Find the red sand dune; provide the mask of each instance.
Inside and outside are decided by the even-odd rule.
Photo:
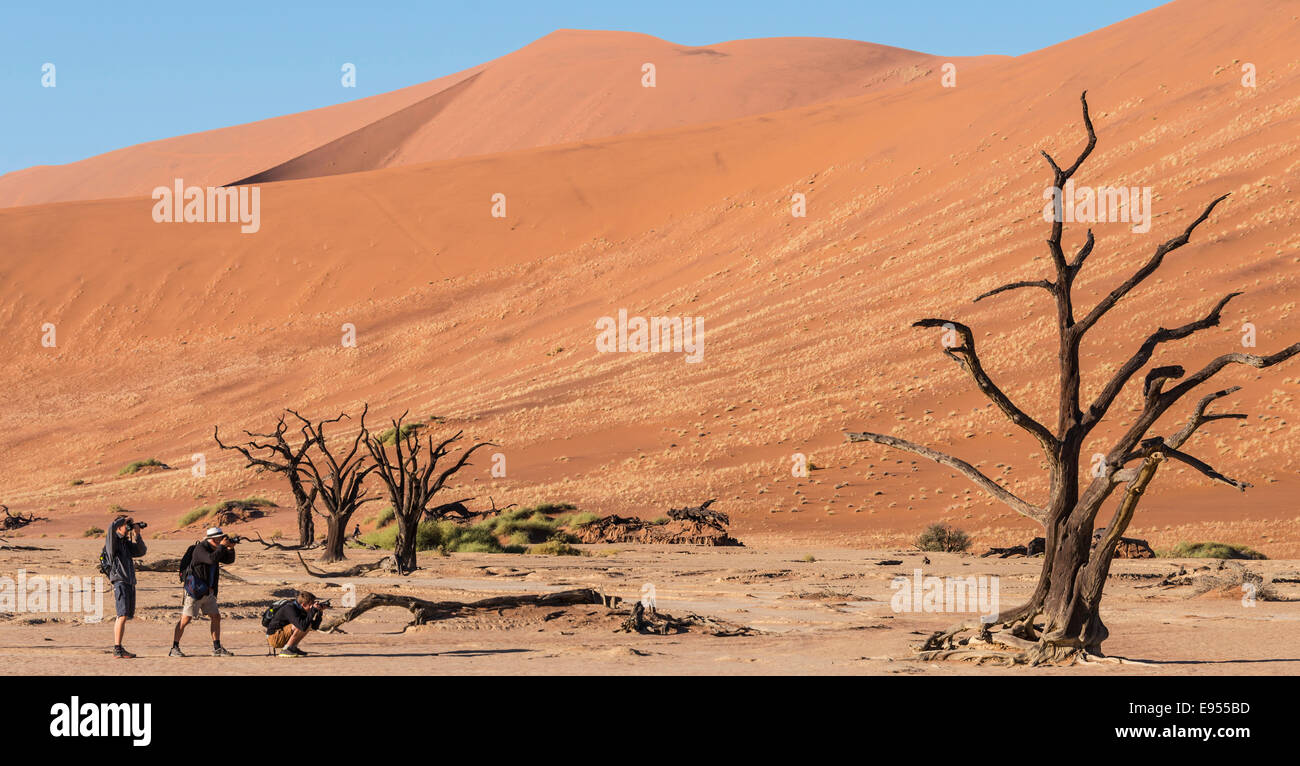
[[[1033,444],[1001,419],[912,320],[937,314],[974,325],[994,377],[1032,414],[1050,420],[1055,339],[1043,296],[1020,291],[972,305],[969,298],[1007,280],[1046,276],[1042,147],[1070,159],[1083,144],[1077,94],[1087,88],[1101,142],[1078,182],[1153,186],[1156,213],[1150,234],[1133,234],[1127,224],[1097,224],[1098,245],[1077,285],[1085,306],[1115,285],[1221,192],[1233,193],[1188,245],[1094,330],[1085,345],[1085,396],[1153,329],[1201,317],[1224,292],[1243,290],[1218,328],[1161,349],[1152,364],[1196,364],[1240,347],[1241,324],[1255,323],[1261,352],[1296,342],[1300,69],[1294,55],[1300,11],[1282,0],[1182,1],[1029,55],[959,68],[957,88],[906,75],[856,96],[828,89],[829,101],[743,106],[750,94],[727,94],[733,109],[788,109],[676,127],[626,115],[642,101],[682,99],[663,65],[657,91],[647,94],[635,78],[614,87],[599,125],[507,126],[468,149],[442,117],[488,80],[495,62],[439,113],[399,140],[373,119],[351,124],[401,148],[384,169],[262,184],[262,231],[247,236],[230,224],[153,224],[148,196],[0,209],[4,408],[0,412],[0,503],[52,517],[39,531],[78,533],[119,503],[168,530],[178,513],[202,502],[260,492],[288,501],[283,488],[214,450],[211,427],[264,429],[283,405],[322,415],[370,401],[372,417],[443,414],[453,426],[504,445],[509,477],[493,480],[483,459],[454,492],[509,502],[572,501],[592,511],[659,515],[666,507],[718,496],[742,539],[775,535],[900,544],[931,520],[952,520],[989,545],[1025,537],[1033,527],[947,470],[879,447],[843,444],[842,430],[872,429],[921,440],[970,459],[1031,500],[1045,488]],[[1256,487],[1243,496],[1176,465],[1163,470],[1132,530],[1159,546],[1185,539],[1229,539],[1278,556],[1300,556],[1300,514],[1295,505],[1300,439],[1293,425],[1300,366],[1233,371],[1215,380],[1245,387],[1223,405],[1253,417],[1208,428],[1186,448]],[[633,314],[705,316],[705,361],[689,365],[677,354],[596,354],[594,322],[623,308]],[[118,478],[122,464],[153,456],[183,469]],[[286,178],[327,172],[322,155],[283,165]],[[588,36],[569,33],[542,40],[557,61]],[[788,471],[795,451],[825,468],[800,481]],[[467,156],[433,162],[406,160],[437,145]],[[1112,411],[1121,418],[1139,406],[1135,384]],[[58,348],[39,346],[41,323],[57,324]],[[357,325],[359,348],[340,347],[341,324]],[[807,194],[808,217],[791,218],[792,193]],[[199,451],[209,460],[204,479],[184,470]],[[495,192],[509,199],[504,221],[488,214]],[[1257,67],[1258,87],[1242,88],[1240,66]],[[1085,226],[1067,227],[1066,247],[1079,246]],[[337,162],[356,160],[356,145],[341,142]],[[1180,426],[1185,407],[1158,427],[1163,434]],[[1114,427],[1097,434],[1089,450],[1103,451]],[[582,137],[580,142],[524,149],[519,146]],[[283,511],[266,528],[294,528]],[[837,88],[863,90],[847,71]],[[241,129],[276,132],[274,120]]]
[[[383,95],[264,121],[142,144],[65,165],[30,168],[0,177],[0,207],[147,194],[177,177],[200,186],[306,178],[586,140],[753,115],[890,88],[933,73],[942,61],[968,62],[851,40],[796,38],[736,41],[708,47],[679,46],[647,35],[619,32],[560,30],[508,55],[459,73]],[[655,64],[655,88],[641,87],[643,63]]]

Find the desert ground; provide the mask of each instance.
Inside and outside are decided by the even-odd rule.
[[[111,624],[89,624],[71,615],[6,615],[0,619],[0,665],[7,674],[497,674],[889,674],[950,675],[979,673],[1184,675],[1189,674],[1293,674],[1300,670],[1300,613],[1291,602],[1258,600],[1247,608],[1237,588],[1196,594],[1197,587],[1158,587],[1166,574],[1218,564],[1204,559],[1117,560],[1113,568],[1102,612],[1111,630],[1106,653],[1145,663],[1036,668],[912,660],[911,644],[970,615],[898,613],[891,606],[891,580],[922,568],[927,576],[998,576],[1001,604],[1011,607],[1031,591],[1041,559],[1003,559],[901,550],[867,550],[754,545],[739,548],[582,546],[586,555],[422,554],[423,569],[408,577],[386,575],[330,580],[306,576],[293,554],[244,543],[230,571],[246,582],[222,582],[223,642],[238,657],[212,658],[206,622],[193,622],[182,641],[189,658],[167,658],[181,593],[171,573],[140,573],[139,617],[128,626],[126,646],[140,655],[135,661],[111,658]],[[646,583],[654,584],[657,609],[677,617],[695,613],[754,630],[750,635],[718,637],[694,629],[674,636],[617,632],[627,610],[594,605],[487,610],[408,628],[410,613],[394,606],[373,610],[344,626],[345,634],[311,634],[303,646],[315,655],[298,660],[267,656],[258,616],[279,590],[305,588],[338,604],[346,582],[355,586],[358,599],[370,592],[398,593],[436,601],[471,601],[487,597],[588,588],[636,602]],[[0,576],[14,577],[17,567],[32,575],[86,574],[99,547],[89,541],[56,541],[48,551],[7,553]],[[1276,583],[1276,597],[1300,600],[1300,561],[1245,561],[1247,568]],[[143,561],[181,555],[182,543],[154,543]],[[380,554],[353,550],[348,564],[374,560]]]

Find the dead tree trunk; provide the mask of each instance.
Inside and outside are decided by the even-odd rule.
[[[466,466],[473,452],[484,446],[495,446],[488,442],[477,443],[463,452],[455,463],[441,472],[437,473],[438,461],[450,454],[449,446],[459,440],[464,432],[459,432],[435,446],[431,435],[423,445],[415,428],[402,428],[407,412],[393,421],[393,455],[382,440],[366,432],[364,441],[376,467],[377,473],[386,488],[394,513],[397,528],[394,552],[399,572],[408,573],[417,569],[417,540],[419,524],[426,514],[448,506],[428,509],[428,504],[438,492],[442,490],[450,477]]]
[[[365,478],[376,467],[360,449],[367,432],[365,427],[366,405],[360,417],[360,427],[345,454],[330,447],[324,431],[325,425],[336,423],[349,417],[345,412],[336,417],[316,423],[301,417],[303,434],[316,446],[316,451],[303,454],[302,463],[305,467],[304,475],[311,481],[316,496],[324,507],[324,515],[327,521],[327,535],[321,560],[324,564],[346,559],[344,549],[347,537],[347,525],[360,506],[375,499],[366,496],[363,486]]]
[[[307,482],[303,461],[313,442],[304,429],[302,442],[296,446],[291,444],[286,437],[289,427],[284,414],[280,414],[273,433],[266,434],[244,431],[250,439],[243,444],[225,445],[219,438],[218,427],[214,426],[213,438],[221,449],[238,451],[247,461],[247,467],[255,468],[259,473],[265,471],[283,475],[289,483],[294,500],[299,533],[299,546],[308,546],[314,543],[314,521],[312,513],[317,490]],[[306,426],[307,421],[295,412],[286,409]]]
[[[1159,268],[1166,256],[1188,243],[1192,234],[1228,195],[1213,200],[1183,232],[1157,246],[1153,255],[1129,278],[1107,294],[1081,318],[1076,318],[1072,286],[1095,244],[1092,230],[1071,260],[1062,249],[1063,219],[1061,191],[1097,145],[1085,95],[1081,98],[1088,143],[1073,164],[1063,170],[1046,152],[1042,153],[1052,171],[1054,214],[1048,244],[1054,278],[1011,282],[978,295],[976,301],[1019,288],[1045,289],[1055,304],[1057,332],[1058,398],[1055,428],[1048,428],[1016,405],[985,370],[975,348],[975,334],[963,323],[941,318],[922,319],[913,326],[944,329],[944,353],[955,361],[1011,422],[1030,433],[1040,443],[1049,471],[1048,498],[1039,506],[1018,497],[966,461],[893,436],[867,432],[846,434],[850,442],[873,442],[915,453],[959,471],[995,498],[1045,526],[1044,561],[1035,591],[1024,605],[1001,612],[993,624],[967,623],[933,634],[920,648],[925,659],[1006,657],[1014,661],[1068,663],[1098,656],[1108,632],[1099,613],[1102,590],[1116,546],[1163,460],[1178,460],[1215,480],[1244,490],[1247,485],[1228,478],[1179,448],[1202,423],[1240,415],[1204,415],[1208,402],[1237,390],[1232,388],[1203,398],[1188,426],[1169,439],[1145,437],[1158,420],[1187,394],[1232,364],[1266,368],[1300,354],[1300,342],[1269,356],[1225,353],[1189,377],[1180,366],[1161,366],[1148,370],[1140,393],[1141,410],[1110,449],[1101,468],[1081,487],[1083,444],[1127,385],[1148,363],[1159,346],[1218,325],[1225,305],[1240,293],[1230,293],[1218,301],[1204,317],[1170,329],[1158,328],[1108,380],[1085,411],[1081,403],[1080,347],[1084,337],[1102,317]],[[1090,546],[1097,513],[1114,491],[1124,484],[1119,506],[1101,544]]]

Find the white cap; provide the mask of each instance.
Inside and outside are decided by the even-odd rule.
[[[205,539],[211,539],[223,537],[226,535],[220,527],[213,527],[208,529],[207,528]]]

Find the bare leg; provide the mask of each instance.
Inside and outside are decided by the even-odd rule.
[[[178,645],[188,624],[191,622],[192,618],[183,614],[174,631],[174,645]]]
[[[307,632],[295,626],[294,625],[293,634],[287,643],[285,648],[297,648],[298,644],[304,639],[307,634]]]
[[[211,636],[214,644],[220,644],[220,634],[221,618],[219,614],[210,615],[211,629]]]
[[[121,646],[123,641],[125,624],[126,624],[128,618],[124,616],[120,616],[116,618],[114,630],[114,642],[116,646]]]

